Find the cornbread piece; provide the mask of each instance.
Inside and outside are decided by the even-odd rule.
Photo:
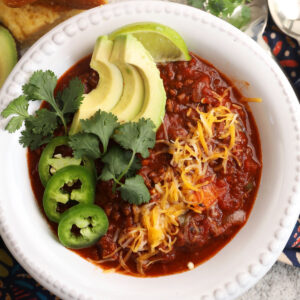
[[[50,5],[58,5],[67,7],[75,9],[87,9],[95,7],[106,3],[106,1],[104,0],[3,0],[6,5],[12,7],[20,7],[30,3],[36,2]]]
[[[33,3],[31,2],[35,2],[38,0],[3,0],[3,1],[7,6],[14,7],[20,7],[26,4]]]
[[[6,5],[12,7],[20,7],[27,4],[32,3],[38,0],[3,0]]]
[[[46,3],[50,3],[53,5],[57,5],[64,6],[69,8],[78,9],[88,9],[99,6],[103,4],[105,4],[108,2],[105,0],[40,0],[37,2]],[[25,0],[28,1],[33,1],[31,0]]]
[[[12,8],[5,5],[3,0],[0,0],[0,23],[1,23],[8,28],[16,39],[25,46],[30,44],[40,37],[46,32],[59,23],[72,16],[81,12],[81,10],[72,9],[64,8],[64,9],[33,3],[34,4],[29,4],[19,8]]]

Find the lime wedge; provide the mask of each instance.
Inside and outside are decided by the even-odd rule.
[[[109,39],[114,39],[117,35],[130,33],[136,37],[151,54],[155,62],[182,61],[187,61],[191,59],[186,45],[183,39],[176,31],[169,27],[158,23],[148,22],[141,23],[130,24],[119,29],[118,29],[109,35]]]

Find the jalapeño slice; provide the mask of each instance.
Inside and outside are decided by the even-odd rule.
[[[72,165],[63,168],[57,171],[49,180],[46,186],[43,198],[43,204],[44,210],[47,216],[51,221],[58,222],[59,221],[64,210],[75,204],[82,203],[89,204],[94,202],[95,190],[95,181],[94,174],[86,168],[82,166],[76,166]]]
[[[94,244],[98,241],[100,237],[106,234],[108,227],[108,219],[103,209],[96,205],[90,204],[79,204],[74,206],[65,212],[62,216],[58,226],[58,236],[61,243],[68,248],[77,249],[88,247]]]
[[[45,186],[50,178],[55,172],[64,167],[71,165],[81,165],[81,164],[90,170],[95,173],[95,169],[94,162],[88,158],[78,159],[71,156],[66,156],[64,157],[60,154],[54,155],[56,148],[60,146],[68,146],[68,136],[60,136],[55,138],[46,146],[41,155],[39,162],[38,169],[40,178],[43,185]]]

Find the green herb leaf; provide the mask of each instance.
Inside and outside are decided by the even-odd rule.
[[[238,28],[242,28],[248,24],[251,20],[251,11],[250,7],[244,5],[238,14],[227,19],[227,21],[233,25]]]
[[[136,175],[136,174],[141,168],[141,163],[140,159],[136,156],[135,156],[130,167],[125,175],[126,178],[132,177]],[[126,160],[129,162],[131,160],[132,152],[130,151],[126,151],[124,152],[125,154]]]
[[[219,16],[226,8],[225,1],[223,0],[217,0],[211,1],[212,0],[208,1],[207,7],[210,13],[215,14],[213,15]]]
[[[108,112],[98,110],[90,119],[84,120],[80,120],[83,132],[95,134],[100,140],[102,142],[103,148],[103,153],[106,153],[109,140],[115,129],[115,128],[119,126],[119,124],[117,121],[117,117],[111,113],[106,113]]]
[[[25,130],[22,131],[21,134],[19,141],[24,147],[30,147],[31,151],[36,149],[42,145],[49,142],[53,137],[52,133],[51,135],[43,136],[43,134],[38,133],[34,132],[35,126],[31,123],[31,118],[25,120]]]
[[[228,17],[232,16],[231,15],[237,7],[244,4],[245,2],[245,0],[209,0],[207,3],[207,10],[213,14],[217,16],[224,17],[224,18]]]
[[[120,190],[122,198],[126,201],[132,204],[139,205],[144,203],[148,203],[150,200],[150,194],[145,184],[143,178],[139,175],[134,176],[136,177],[128,178],[126,179],[124,184],[119,187],[118,190]]]
[[[250,22],[251,18],[251,8],[245,5],[253,1],[251,0],[188,0],[188,4],[192,6],[196,7],[211,13],[212,14],[225,20],[238,28],[241,28],[245,26]]]
[[[41,110],[37,110],[35,116],[30,116],[27,120],[26,125],[27,123],[27,127],[29,126],[33,133],[40,134],[44,136],[52,135],[54,131],[57,127],[58,126],[57,121],[57,116],[55,112],[52,112],[46,109],[39,109]]]
[[[19,141],[22,146],[23,144],[23,147],[28,147],[32,150],[34,150],[38,148],[42,145],[48,143],[53,138],[51,137],[43,137],[42,135],[38,134],[34,134],[31,132],[27,130],[25,130],[21,132],[21,135]]]
[[[70,81],[69,86],[62,91],[63,92],[59,94],[59,100],[61,101],[62,105],[61,109],[63,113],[63,114],[74,113],[77,111],[83,99],[84,87],[82,83],[79,78],[75,78]]]
[[[61,92],[59,94],[59,99],[55,99],[54,92],[57,82],[57,78],[53,72],[48,70],[49,71],[37,71],[33,73],[27,84],[23,85],[23,95],[15,99],[2,111],[1,115],[6,118],[12,115],[16,115],[9,122],[6,127],[9,132],[13,132],[20,128],[25,120],[25,130],[21,132],[20,142],[24,147],[29,146],[32,150],[47,142],[53,135],[54,130],[59,126],[59,117],[67,133],[67,124],[66,117],[77,110],[82,100],[84,90],[83,85],[78,78],[71,80],[69,86]],[[34,101],[38,100],[45,101],[51,105],[51,110],[41,109],[36,112],[34,116],[28,114],[28,108],[30,100]],[[98,152],[95,148],[92,152],[86,145],[87,141],[94,140],[94,145],[97,138],[86,136],[82,147],[87,147],[89,153],[93,152],[93,156],[100,154],[98,142],[97,140]]]
[[[22,125],[24,121],[24,117],[20,116],[16,117],[12,117],[10,121],[8,123],[5,128],[9,133],[12,133],[21,128]]]
[[[133,154],[131,151],[126,151],[117,146],[113,146],[102,158],[102,160],[105,164],[102,170],[101,174],[100,179],[106,181],[112,179],[117,179],[128,166],[130,161]],[[140,161],[137,157],[134,157],[133,163],[130,165],[129,169],[126,174],[129,177],[134,176],[141,166]]]
[[[46,71],[41,71],[41,70],[33,73],[33,74],[29,80],[29,82],[23,86],[23,92],[26,96],[28,101],[29,100],[43,100],[47,102],[51,105],[54,106],[56,105],[54,97],[54,90],[56,86],[57,82],[57,78],[55,74],[51,71],[50,70]]]
[[[11,102],[8,105],[1,113],[2,117],[6,118],[14,114],[21,116],[25,118],[29,116],[28,111],[28,107],[29,105],[27,100],[25,96],[19,96],[19,97],[15,99]]]
[[[188,0],[187,4],[194,7],[201,9],[204,9],[205,8],[204,3],[205,5],[206,0]]]
[[[144,159],[149,156],[148,148],[153,148],[155,144],[155,138],[156,134],[154,130],[155,126],[151,119],[146,120],[142,117],[137,123],[131,122],[123,124],[118,128],[113,136],[114,140],[122,146],[123,148],[131,150],[135,153],[140,153]]]
[[[17,115],[10,120],[6,126],[5,129],[11,133],[14,132],[19,129],[22,125],[24,120],[29,116],[28,111],[28,107],[29,105],[27,100],[25,96],[19,96],[19,97],[15,99],[11,102],[8,105],[1,113],[1,115],[5,118],[9,117],[11,115]]]
[[[108,181],[112,179],[116,180],[116,176],[113,171],[113,169],[112,171],[109,165],[105,165],[102,170],[101,174],[98,179],[101,179],[103,181]]]
[[[67,131],[67,123],[64,117],[64,113],[60,110],[58,103],[54,96],[54,90],[56,86],[57,82],[57,77],[53,72],[48,70],[49,71],[38,71],[34,72],[30,79],[28,83],[23,86],[23,92],[28,100],[34,100],[32,101],[38,100],[45,101],[50,104],[57,115],[60,119],[63,125],[66,133]],[[65,97],[69,100],[69,98]]]
[[[98,139],[95,135],[86,133],[80,133],[70,136],[69,140],[69,144],[72,149],[73,149],[73,153],[75,158],[81,158],[85,156],[89,157],[92,159],[96,159],[100,157],[101,155],[99,147],[99,143]]]

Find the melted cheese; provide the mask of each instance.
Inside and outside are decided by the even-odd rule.
[[[226,188],[218,188],[214,182],[215,176],[211,170],[210,164],[218,160],[219,168],[223,168],[225,174],[228,161],[231,155],[238,162],[237,158],[230,152],[235,148],[238,124],[237,115],[231,111],[227,106],[221,105],[229,90],[225,90],[224,95],[217,97],[221,104],[206,113],[197,109],[199,116],[195,121],[197,126],[185,137],[179,137],[169,145],[169,152],[172,156],[171,165],[165,174],[164,180],[156,184],[153,201],[145,205],[133,207],[135,226],[126,230],[119,238],[118,242],[122,249],[128,249],[129,252],[138,254],[137,263],[137,268],[140,273],[148,266],[158,260],[155,256],[160,252],[168,253],[172,250],[180,227],[180,219],[190,210],[200,213],[214,205],[218,198],[222,196],[227,192]],[[125,259],[121,254],[120,265],[124,268],[126,254]]]

